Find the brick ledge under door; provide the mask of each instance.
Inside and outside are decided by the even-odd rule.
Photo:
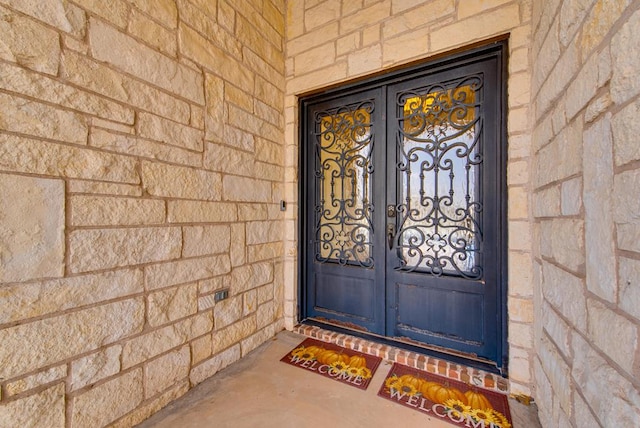
[[[377,356],[386,360],[406,365],[428,372],[436,374],[469,384],[481,387],[504,394],[509,394],[509,380],[498,375],[473,368],[467,367],[440,359],[382,344],[345,334],[328,331],[316,326],[304,325],[298,325],[292,330],[299,334],[326,342],[331,343],[371,355]]]

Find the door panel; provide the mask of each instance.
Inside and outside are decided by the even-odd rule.
[[[388,337],[401,343],[420,343],[426,347],[495,363],[499,368],[504,361],[506,307],[504,277],[505,255],[505,179],[502,67],[501,44],[409,73],[401,73],[341,92],[331,92],[303,102],[303,200],[304,236],[303,289],[305,317]]]
[[[384,204],[385,173],[383,156],[377,146],[379,137],[384,141],[384,126],[381,113],[383,105],[380,88],[318,104],[308,110],[306,140],[310,150],[307,159],[307,170],[310,174],[307,197],[308,248],[307,267],[311,274],[307,278],[308,296],[306,309],[309,316],[334,320],[344,325],[384,335],[384,231],[384,219],[374,215],[376,206]]]

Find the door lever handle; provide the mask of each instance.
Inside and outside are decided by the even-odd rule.
[[[395,233],[395,227],[393,223],[388,223],[387,225],[386,232],[388,241],[389,249],[393,249],[393,244]]]

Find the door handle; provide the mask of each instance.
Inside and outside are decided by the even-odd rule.
[[[395,227],[393,223],[388,223],[387,225],[386,232],[388,241],[389,249],[393,249],[393,243],[395,235]]]

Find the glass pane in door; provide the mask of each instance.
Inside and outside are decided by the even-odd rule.
[[[398,270],[426,272],[437,276],[444,274],[476,279],[482,277],[482,236],[481,223],[482,207],[480,191],[483,156],[480,145],[483,122],[480,113],[482,97],[482,75],[474,75],[455,81],[402,92],[397,95],[398,126],[397,139],[399,154],[397,169],[400,174],[397,211],[399,215],[396,243],[399,253],[399,263]]]
[[[365,267],[373,267],[372,246],[372,225],[371,176],[373,172],[372,155],[373,140],[371,115],[373,111],[373,102],[368,101],[357,105],[345,106],[329,111],[318,112],[315,117],[316,127],[316,162],[315,175],[318,182],[315,211],[316,215],[316,260],[320,262],[332,262],[342,264],[354,264]]]

